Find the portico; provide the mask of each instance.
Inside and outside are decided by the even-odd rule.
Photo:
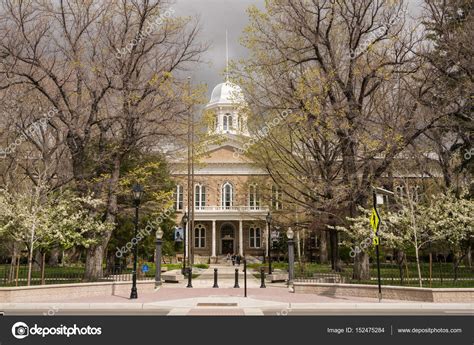
[[[266,243],[267,233],[265,218],[269,208],[262,208],[258,210],[250,210],[248,207],[242,206],[240,207],[225,208],[215,207],[206,207],[205,209],[195,210],[194,232],[192,234],[194,241],[194,254],[200,256],[209,258],[215,262],[219,256],[224,256],[228,254],[252,255],[259,256],[267,255]]]

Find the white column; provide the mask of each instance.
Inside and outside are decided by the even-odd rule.
[[[243,256],[243,224],[242,220],[239,220],[239,252],[240,256]]]
[[[212,220],[212,255],[210,256],[215,257],[216,257],[216,220]]]
[[[268,257],[269,249],[268,237],[269,229],[268,222],[266,222],[266,230],[264,235],[265,247],[265,254],[266,252],[265,256]]]

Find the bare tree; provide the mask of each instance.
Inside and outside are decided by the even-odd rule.
[[[242,63],[235,73],[235,80],[241,84],[247,93],[250,111],[263,121],[270,121],[282,110],[292,110],[282,126],[275,128],[252,150],[277,184],[281,185],[289,201],[305,207],[309,220],[324,216],[328,225],[334,225],[356,215],[358,205],[366,206],[371,187],[386,175],[392,162],[438,119],[418,104],[412,94],[424,93],[424,83],[416,78],[423,60],[415,54],[420,44],[416,26],[407,24],[406,6],[403,2],[366,0],[314,1],[287,0],[268,2],[264,14],[255,8],[250,9],[251,23],[242,42],[251,50],[251,57]],[[364,252],[354,258],[357,269],[364,276],[368,275],[368,261]],[[333,268],[337,269],[337,232],[331,231],[331,241]]]
[[[180,76],[185,68],[198,61],[206,46],[195,43],[199,31],[197,22],[177,17],[168,2],[160,0],[141,1],[117,0],[107,2],[62,0],[55,3],[40,0],[22,1],[7,0],[2,6],[0,33],[1,40],[0,53],[4,58],[0,65],[0,75],[7,77],[0,85],[1,89],[21,86],[32,88],[52,107],[58,110],[58,118],[69,153],[72,174],[76,188],[84,194],[91,190],[108,202],[103,220],[114,224],[117,211],[117,189],[122,163],[131,150],[155,144],[158,136],[169,135],[172,130],[179,129],[179,117],[194,100],[184,99]],[[103,242],[89,249],[87,254],[86,275],[87,279],[95,279],[101,276],[104,250],[111,235],[110,231],[103,236]]]

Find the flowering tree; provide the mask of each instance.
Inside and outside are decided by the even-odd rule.
[[[34,251],[38,249],[44,253],[54,247],[59,246],[66,249],[76,245],[81,245],[87,248],[96,243],[97,236],[110,229],[112,225],[102,221],[97,215],[96,210],[102,206],[102,201],[89,196],[79,197],[69,192],[56,194],[52,193],[45,196],[41,193],[41,186],[33,188],[33,193],[11,193],[5,190],[0,193],[0,214],[2,215],[0,223],[0,238],[22,243],[28,248],[28,273],[27,284],[30,285]]]
[[[429,205],[420,207],[420,212],[421,224],[431,236],[431,240],[437,242],[448,249],[453,254],[454,276],[457,279],[458,268],[463,259],[468,255],[471,247],[469,244],[474,236],[474,200],[465,198],[465,192],[459,198],[452,192],[447,193],[437,195]]]

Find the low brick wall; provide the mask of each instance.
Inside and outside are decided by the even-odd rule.
[[[89,283],[67,284],[57,284],[36,286],[24,287],[12,287],[0,288],[0,303],[44,302],[55,301],[79,298],[83,297],[98,296],[121,295],[130,293],[132,282],[99,282]],[[137,281],[137,287],[140,292],[153,292],[155,287],[155,281]]]
[[[388,286],[382,286],[382,293],[383,299],[444,303],[470,303],[474,302],[474,288],[442,288],[436,289],[412,287]],[[294,289],[295,293],[307,293],[330,296],[339,296],[362,297],[378,298],[378,285],[348,284],[311,283],[305,282],[294,282]]]

